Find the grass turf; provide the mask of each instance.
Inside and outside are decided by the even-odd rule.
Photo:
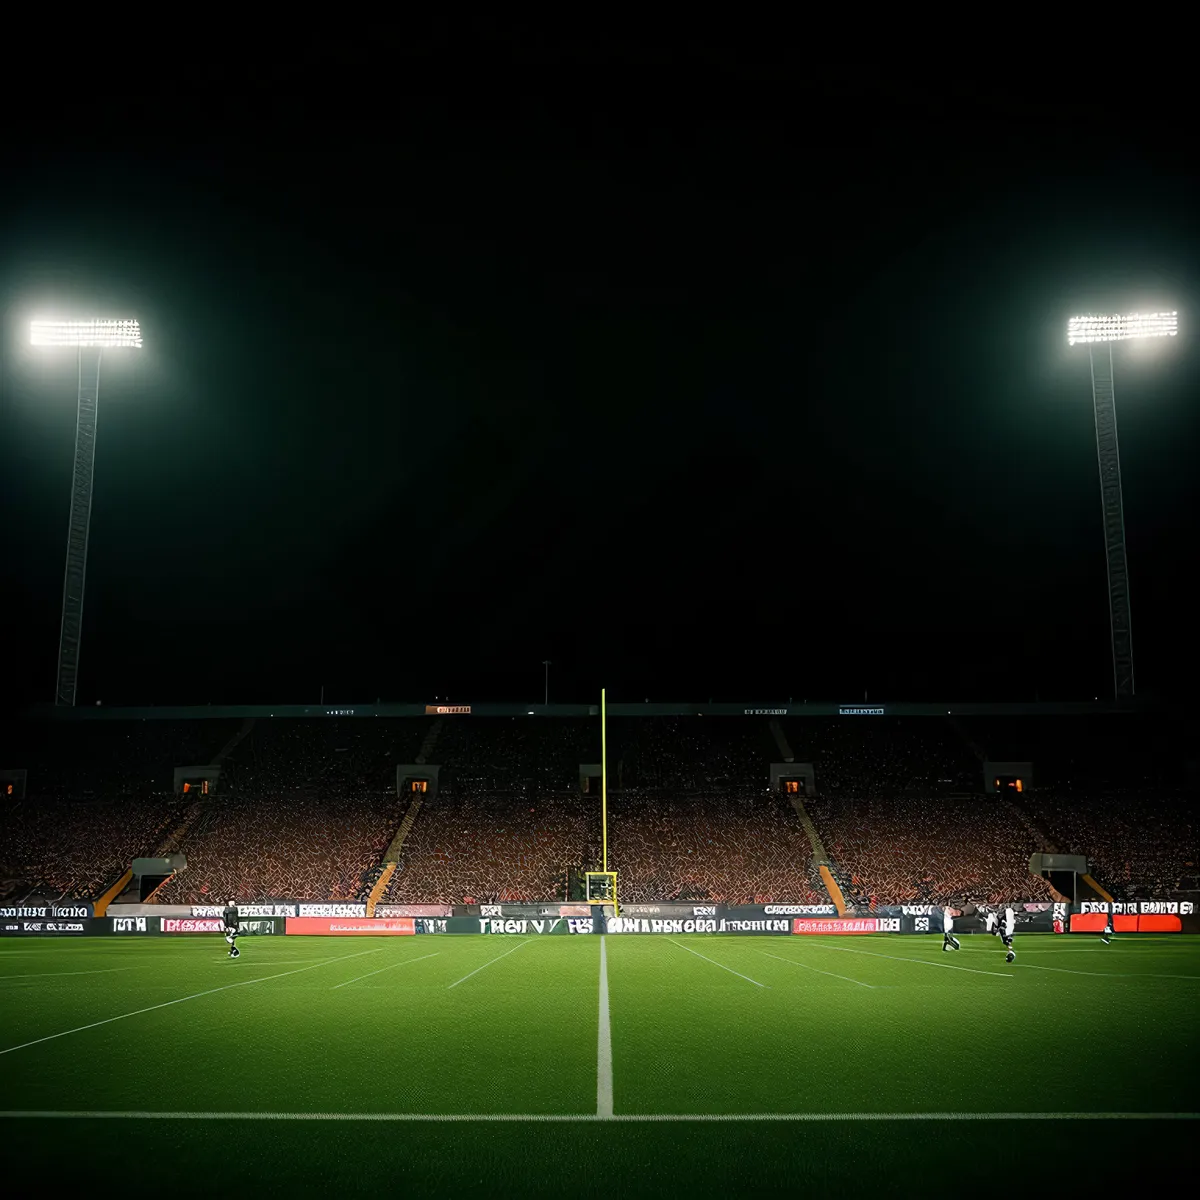
[[[1193,1120],[1028,1119],[1030,1114],[1193,1114],[1196,1103],[1200,941],[1188,938],[1095,939],[1025,936],[1010,967],[993,937],[964,937],[960,953],[942,953],[940,936],[821,938],[617,935],[605,937],[615,1122],[598,1121],[600,937],[243,938],[241,959],[230,962],[220,938],[0,941],[0,1124],[11,1166],[45,1182],[162,1184],[178,1194],[312,1194],[338,1188],[463,1195],[788,1194],[805,1185],[873,1185],[897,1193],[947,1186],[991,1195],[1050,1179],[1110,1187],[1125,1169],[1140,1188],[1188,1164]],[[271,1119],[212,1114],[278,1114],[578,1117],[578,1121],[434,1121]],[[713,1116],[713,1121],[626,1121],[666,1115]],[[817,1117],[809,1120],[741,1120],[771,1114]],[[953,1113],[957,1119],[882,1119]],[[188,1115],[103,1117],[103,1113]]]

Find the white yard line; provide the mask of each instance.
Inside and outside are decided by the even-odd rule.
[[[1137,979],[1150,978],[1163,978],[1200,981],[1200,976],[1143,972],[1095,972],[1046,966],[1030,963],[1016,963],[1015,965],[1030,969],[1034,969],[1074,974],[1083,976]]]
[[[373,976],[396,967],[437,956],[440,952],[433,952],[433,953],[414,958],[402,960],[392,963],[384,967],[355,978],[333,986],[330,990],[334,990]]]
[[[600,958],[598,1046],[597,1069],[597,1118],[609,1118],[613,1117],[613,1074],[611,1033],[606,955],[606,937],[601,934]]]
[[[856,1122],[1029,1121],[1200,1121],[1198,1112],[824,1112],[735,1114],[622,1114],[604,1117],[594,1114],[463,1114],[189,1111],[167,1112],[145,1111],[83,1111],[19,1110],[0,1112],[0,1120],[103,1120],[275,1121],[438,1123],[588,1123],[607,1121],[618,1123],[702,1122],[779,1122],[818,1123]]]
[[[844,947],[836,947],[822,944],[814,946],[814,948],[838,952],[855,953],[898,961],[981,974],[1010,978],[1015,977],[1009,974],[959,966],[952,964],[902,956],[895,956]]]
[[[673,938],[668,938],[669,941],[692,954],[737,976],[761,988],[766,988],[767,986],[744,975],[723,964],[715,961],[683,944],[678,942]]]
[[[179,998],[36,1039],[0,1050],[0,1056],[75,1033],[99,1027],[124,1019],[237,987],[247,986],[299,973],[334,962],[367,954],[380,952],[381,948],[344,956],[339,956],[314,963],[309,966],[256,979],[240,981]]]
[[[0,975],[0,982],[16,979],[43,978],[61,976],[78,976],[102,973],[113,973],[137,969],[133,967],[124,967],[122,968],[112,968],[83,971],[49,972],[13,975]]]
[[[834,973],[821,970],[799,961],[774,955],[764,951],[759,952],[765,956],[824,975],[856,984],[863,987],[875,989],[878,985],[873,985]]]
[[[509,950],[501,954],[490,960],[463,977],[448,986],[448,990],[455,987],[469,979],[480,971],[519,949],[533,939],[527,938]]]

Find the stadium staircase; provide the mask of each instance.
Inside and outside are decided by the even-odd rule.
[[[435,720],[426,735],[416,759],[417,764],[426,765],[433,753],[439,735],[443,726],[441,718]]]
[[[221,749],[213,759],[211,765],[217,766],[221,765],[226,757],[236,748],[238,744],[250,735],[254,728],[256,719],[252,717],[246,717],[238,730]]]
[[[119,879],[96,900],[93,911],[96,917],[102,917],[106,914],[108,907],[125,888],[129,885],[133,878],[132,865],[124,871]]]
[[[829,898],[839,915],[844,915],[847,907],[844,895],[833,874],[825,847],[807,811],[799,794],[793,794],[789,797],[809,840],[812,851],[812,861],[817,867],[819,876]]]
[[[376,906],[383,895],[396,869],[396,863],[392,861],[385,864],[384,868],[371,890],[367,899],[366,913],[367,917],[374,917]]]
[[[1059,853],[1059,848],[1049,836],[1045,829],[1020,805],[1011,799],[1005,799],[1008,806],[1028,833],[1038,841],[1041,850],[1048,853]]]
[[[383,856],[383,870],[372,888],[367,901],[367,915],[373,917],[376,904],[385,893],[388,885],[397,868],[398,861],[403,845],[422,806],[424,795],[416,792],[395,834]],[[435,721],[428,732],[416,757],[416,763],[424,766],[432,755],[442,727],[441,719]]]
[[[769,722],[769,727],[784,762],[789,763],[794,762],[794,755],[777,718],[772,718]]]
[[[384,856],[384,863],[394,868],[397,862],[403,845],[422,806],[423,796],[416,793],[392,841],[389,845]]]

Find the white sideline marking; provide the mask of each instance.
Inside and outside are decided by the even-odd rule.
[[[712,964],[717,966],[761,988],[765,988],[768,986],[761,983],[703,955],[687,946],[678,942],[673,938],[668,938],[667,940],[680,947]]]
[[[602,1119],[613,1117],[613,1077],[611,1032],[606,959],[606,938],[602,933],[600,951],[599,1007],[598,1055],[597,1066],[597,1117]]]
[[[1200,976],[1142,972],[1095,972],[1045,966],[1031,963],[1017,963],[1016,965],[1031,969],[1035,969],[1095,977],[1107,977],[1136,979],[1151,978],[1165,978],[1200,981]]]
[[[113,968],[84,971],[50,972],[10,975],[0,975],[0,982],[17,979],[39,978],[61,976],[77,976],[101,973],[112,973],[136,969],[132,967]]]
[[[380,952],[383,948],[377,948],[352,955],[340,956],[322,961],[290,971],[264,977],[236,982],[158,1004],[36,1039],[0,1050],[0,1056],[9,1053],[75,1033],[95,1028],[124,1019],[236,987],[247,986],[298,973],[334,962],[367,954]]]
[[[375,971],[369,972],[363,975],[333,986],[330,990],[335,990],[340,988],[399,966],[436,956],[441,952],[435,952],[415,958],[401,960],[388,965]]]
[[[824,971],[795,960],[774,955],[764,951],[759,952],[770,958],[789,963],[796,966],[828,976],[856,984],[865,987],[874,989],[878,985],[873,985],[834,973]]]
[[[117,1119],[122,1120],[183,1120],[456,1123],[590,1123],[606,1121],[617,1123],[697,1122],[847,1122],[1034,1121],[1086,1120],[1091,1121],[1191,1121],[1200,1120],[1200,1112],[824,1112],[736,1114],[621,1114],[605,1117],[594,1114],[465,1114],[266,1112],[43,1111],[22,1111],[0,1111],[0,1120],[38,1119],[43,1120]]]
[[[499,955],[448,986],[448,990],[457,986],[488,966],[512,953],[523,945],[534,939],[527,938],[509,950]]]
[[[953,969],[975,973],[1010,978],[1015,977],[1009,974],[959,966],[952,964],[902,956],[895,956],[854,949],[847,947],[837,947],[821,944],[813,948],[842,952],[856,953],[898,961],[949,969]]]

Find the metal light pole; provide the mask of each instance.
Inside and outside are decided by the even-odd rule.
[[[1128,566],[1127,565],[1111,342],[1178,335],[1177,312],[1151,314],[1093,315],[1071,318],[1068,324],[1069,345],[1087,344],[1089,350],[1107,565],[1114,692],[1117,701],[1135,695]]]
[[[550,660],[543,660],[543,664],[545,669],[545,684],[544,705],[548,707],[548,678],[550,665],[552,665]]]
[[[33,346],[71,347],[77,351],[78,371],[77,421],[67,554],[65,569],[55,703],[72,707],[76,701],[88,543],[90,527],[98,404],[99,369],[102,350],[110,348],[141,348],[142,342],[139,323],[135,320],[94,320],[86,321],[33,321],[30,336]]]

